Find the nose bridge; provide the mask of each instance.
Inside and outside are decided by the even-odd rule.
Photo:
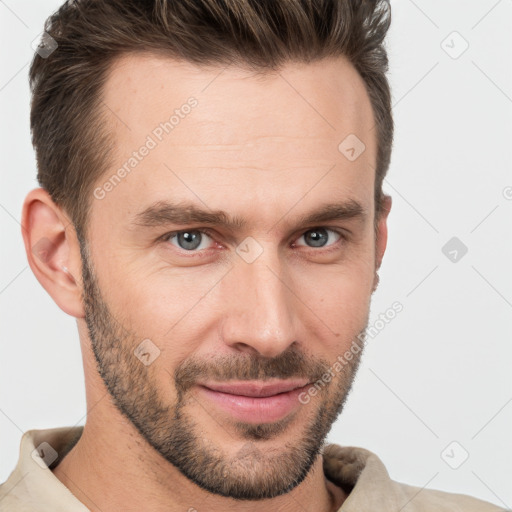
[[[293,295],[284,281],[283,269],[278,256],[270,253],[270,249],[266,249],[258,259],[250,264],[240,258],[235,264],[235,269],[231,273],[229,287],[232,291],[225,313],[222,330],[222,336],[225,343],[247,351],[249,346],[265,357],[274,357],[283,351],[295,341],[296,334],[295,330],[293,308]]]

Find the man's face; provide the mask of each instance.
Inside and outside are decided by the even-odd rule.
[[[361,351],[340,366],[334,366],[366,328],[375,271],[374,190],[376,145],[371,108],[362,80],[343,58],[307,65],[288,65],[278,74],[261,77],[233,68],[208,70],[168,59],[140,55],[122,58],[115,66],[105,87],[105,99],[116,141],[113,167],[95,186],[87,247],[82,246],[84,293],[87,327],[99,370],[117,408],[124,413],[148,443],[192,481],[210,492],[239,499],[272,498],[292,489],[305,479],[350,389]],[[243,382],[264,385],[287,382],[297,386],[322,381],[315,394],[303,399],[310,386],[278,396],[246,398],[206,388]],[[351,146],[337,148],[348,135],[355,134],[367,147],[355,160]],[[321,380],[331,368],[333,378]]]

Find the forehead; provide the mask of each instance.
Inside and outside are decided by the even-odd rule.
[[[259,73],[234,66],[202,66],[148,53],[124,55],[113,64],[103,92],[103,100],[115,143],[114,161],[109,176],[124,165],[123,180],[109,195],[109,201],[127,204],[164,200],[178,190],[193,192],[209,201],[213,209],[222,205],[222,195],[239,186],[237,198],[247,201],[279,201],[278,196],[288,193],[291,200],[309,190],[321,175],[330,174],[321,184],[326,189],[332,190],[335,184],[343,184],[346,191],[369,201],[373,196],[374,170],[376,158],[376,133],[370,101],[363,81],[353,66],[343,57],[322,60],[307,64],[288,63],[275,73]],[[355,162],[342,153],[346,146],[354,146],[354,139],[366,149]],[[131,166],[127,164],[144,145],[152,147]],[[214,190],[220,203],[209,195]]]
[[[113,63],[104,90],[104,103],[113,115],[112,122],[118,129],[119,140],[128,141],[141,134],[149,133],[156,123],[167,119],[174,109],[178,109],[192,96],[198,99],[200,108],[196,109],[188,124],[194,123],[198,138],[220,143],[242,142],[260,135],[287,135],[299,138],[334,136],[335,140],[349,128],[364,137],[373,124],[373,115],[364,82],[353,66],[343,57],[326,59],[307,64],[289,62],[276,72],[255,72],[237,67],[200,66],[187,62],[148,53],[133,53],[122,56]],[[234,134],[231,126],[245,124],[246,131]],[[176,130],[172,137],[180,143],[180,132]]]

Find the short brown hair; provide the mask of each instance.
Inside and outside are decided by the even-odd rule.
[[[32,137],[38,164],[38,182],[67,213],[78,231],[85,234],[94,183],[108,170],[113,143],[106,120],[102,92],[114,59],[131,52],[150,51],[202,65],[237,65],[261,71],[275,71],[288,61],[309,62],[326,57],[346,56],[364,80],[372,106],[377,130],[377,152],[375,194],[376,214],[382,210],[382,182],[389,166],[393,135],[390,90],[386,75],[389,64],[383,42],[391,21],[389,2],[382,0],[68,0],[46,21],[44,29],[58,44],[53,53],[35,52],[29,74],[32,99],[30,118]]]

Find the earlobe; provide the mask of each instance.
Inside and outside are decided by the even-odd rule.
[[[372,291],[375,292],[377,288],[380,281],[380,277],[378,273],[379,272],[375,272],[374,280],[373,285]]]
[[[28,262],[35,276],[43,287],[63,311],[77,318],[84,318],[84,313],[81,296],[81,263],[79,245],[73,225],[67,216],[59,206],[55,204],[47,192],[41,188],[36,188],[27,195],[23,204],[22,219],[22,233]]]

